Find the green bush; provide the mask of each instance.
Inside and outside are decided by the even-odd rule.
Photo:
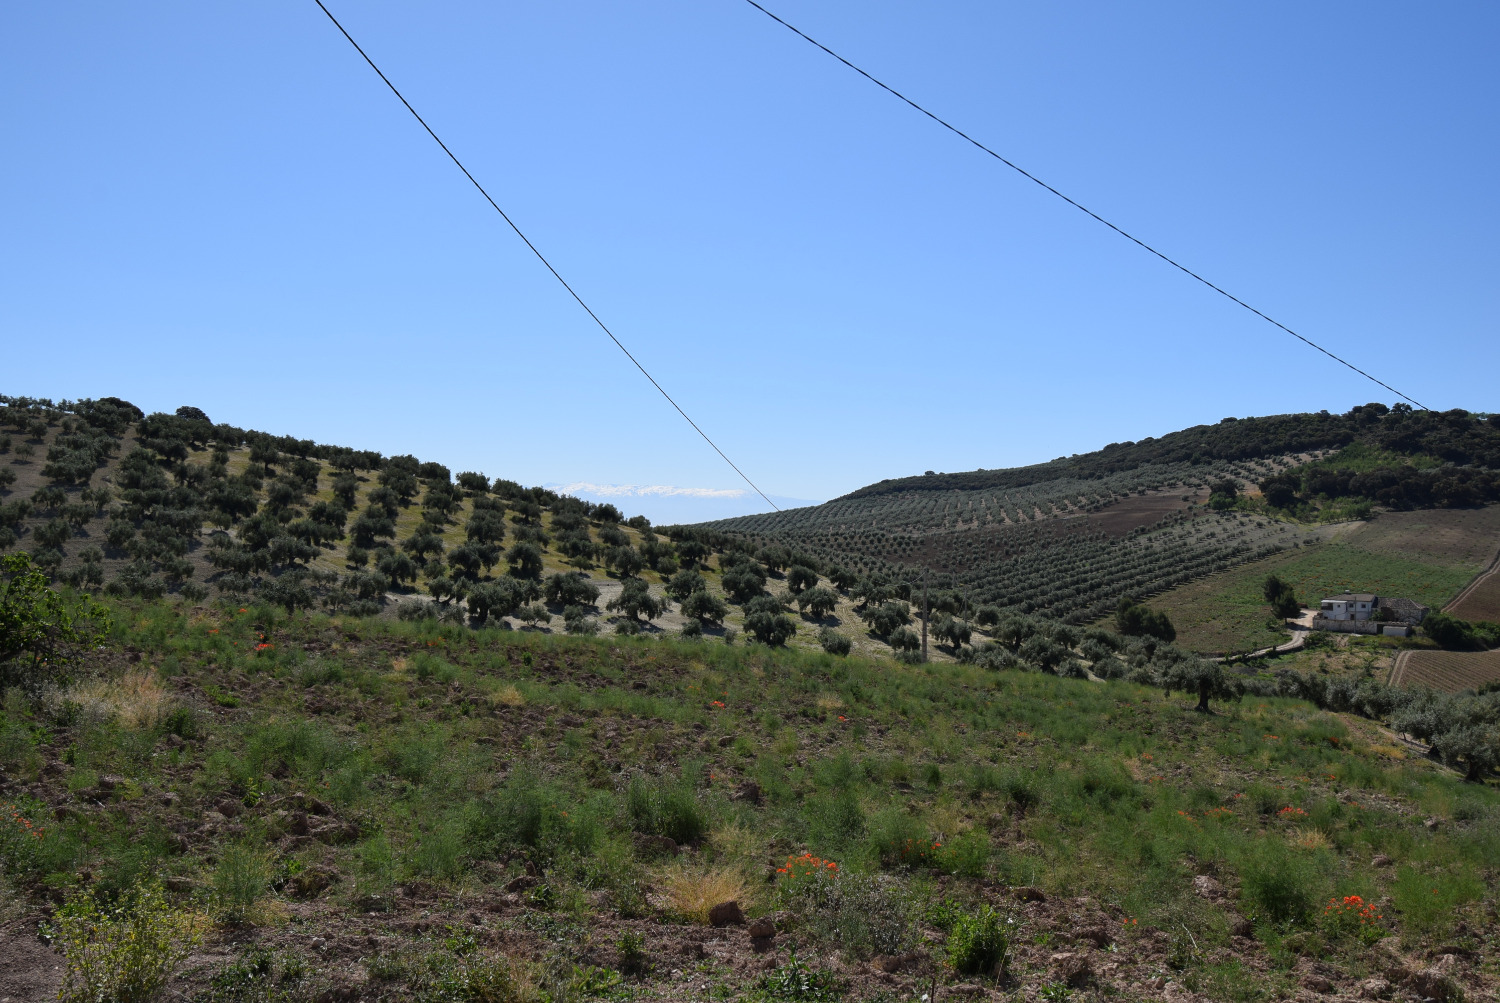
[[[1263,840],[1241,869],[1242,894],[1261,919],[1280,926],[1293,926],[1305,923],[1311,914],[1316,898],[1317,876],[1307,854],[1299,853],[1274,840]]]
[[[632,831],[669,837],[679,844],[692,844],[702,841],[709,829],[709,815],[699,800],[689,777],[685,776],[675,780],[664,778],[649,779],[638,774],[632,778],[625,792],[625,808],[628,821]]]
[[[852,646],[851,639],[829,628],[825,628],[819,632],[818,639],[824,651],[829,654],[842,656],[850,654]]]
[[[1009,927],[1012,921],[1003,918],[989,905],[983,905],[976,912],[960,916],[953,925],[948,938],[948,961],[960,974],[999,977],[1008,965],[1012,948]]]
[[[273,868],[264,853],[246,846],[231,846],[225,849],[214,872],[212,883],[216,910],[223,920],[230,923],[244,923],[255,905],[266,892],[273,876]]]
[[[80,892],[71,897],[59,912],[53,930],[56,944],[68,964],[59,998],[64,1003],[143,1003],[156,997],[178,964],[186,957],[201,936],[190,913],[171,907],[158,883],[145,883],[134,886],[110,909],[103,908],[88,893]]]

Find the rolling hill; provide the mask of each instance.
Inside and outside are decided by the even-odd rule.
[[[1273,456],[1208,457],[1215,433],[1194,431],[1186,458],[1146,442],[1028,470],[923,478],[774,518],[767,533],[725,526],[657,528],[605,506],[433,464],[216,425],[194,408],[147,417],[123,401],[6,401],[0,417],[5,624],[76,603],[90,630],[0,666],[0,997],[84,999],[167,996],[205,1003],[671,1000],[1143,999],[1164,1001],[1494,998],[1500,801],[1493,784],[1500,693],[1446,695],[1390,688],[1358,672],[1227,670],[1168,643],[1070,624],[1094,609],[1088,569],[1111,568],[1111,584],[1202,586],[1270,561],[1299,583],[1329,581],[1343,547],[1388,576],[1420,566],[1434,595],[1462,587],[1497,508],[1411,509],[1351,525],[1337,518],[1372,498],[1312,492],[1310,479],[1412,458],[1373,491],[1425,483],[1484,490],[1487,468],[1381,442],[1281,439]],[[930,663],[910,658],[913,556],[946,560]],[[1423,640],[1434,680],[1469,671]],[[1028,578],[983,578],[1007,556],[1028,560]],[[1288,484],[1288,505],[1273,509],[1254,487]],[[1449,417],[1455,441],[1491,433]]]

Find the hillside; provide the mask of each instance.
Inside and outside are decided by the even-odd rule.
[[[115,626],[57,685],[34,696],[10,689],[0,719],[0,880],[10,884],[0,935],[0,990],[53,994],[62,961],[29,933],[59,902],[118,901],[141,914],[135,890],[162,880],[167,897],[147,915],[181,945],[191,917],[200,946],[169,966],[171,992],[204,1003],[250,1000],[915,999],[923,993],[1011,999],[1272,1000],[1307,997],[1494,998],[1500,794],[1463,782],[1375,723],[1275,695],[1222,704],[1214,716],[1152,686],[672,641],[574,638],[442,624],[131,599],[110,602]]]
[[[667,529],[673,539],[738,540],[750,547],[791,549],[815,561],[898,583],[928,577],[933,586],[956,595],[969,611],[985,606],[1085,623],[1110,613],[1122,596],[1142,598],[1295,549],[1319,547],[1338,533],[1338,523],[1364,519],[1386,510],[1467,509],[1500,501],[1500,416],[1419,412],[1371,403],[1343,415],[1313,414],[1234,419],[1024,468],[927,475],[879,482],[819,506]],[[1442,602],[1479,568],[1468,560],[1465,572],[1424,597]],[[1488,524],[1476,539],[1487,560],[1500,545]],[[1204,638],[1203,650],[1227,647],[1217,638]],[[1358,574],[1354,565],[1330,578]]]
[[[1306,650],[1289,664],[1225,667],[1155,638],[1072,624],[1098,600],[1067,582],[1210,582],[1271,560],[1302,589],[1339,572],[1319,562],[1349,551],[1394,580],[1419,567],[1433,596],[1464,588],[1500,507],[1391,512],[1357,525],[1317,519],[1348,500],[1297,494],[1299,513],[1269,508],[1254,486],[1370,458],[1334,441],[1266,458],[1162,460],[1086,478],[864,495],[829,504],[873,523],[881,546],[928,554],[975,533],[975,553],[1005,546],[1031,578],[984,582],[982,560],[932,591],[931,662],[920,662],[909,564],[715,528],[657,529],[608,507],[434,464],[216,425],[194,407],[148,417],[121,400],[52,403],[9,399],[0,414],[5,645],[0,654],[0,998],[54,999],[64,970],[150,973],[121,959],[154,958],[169,997],[206,1003],[357,1000],[914,1000],[924,994],[999,999],[1281,1000],[1295,997],[1492,998],[1496,992],[1500,691],[1449,695],[1383,686],[1358,664],[1363,648]],[[1405,643],[1415,677],[1462,681],[1495,652],[1444,650],[1420,637]],[[824,519],[810,539],[846,540]],[[71,604],[89,629],[67,638]],[[1461,601],[1488,603],[1484,578]]]

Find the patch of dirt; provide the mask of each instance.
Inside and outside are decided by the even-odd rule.
[[[1187,509],[1190,503],[1184,500],[1184,492],[1179,490],[1174,493],[1163,493],[1132,496],[1113,503],[1096,513],[1091,513],[1084,517],[1091,529],[1103,531],[1113,537],[1120,538],[1139,528],[1154,525],[1168,516]],[[1189,494],[1189,498],[1201,501],[1204,496],[1199,497]]]
[[[57,998],[63,976],[63,959],[37,937],[35,922],[14,921],[0,926],[0,1003],[36,1003]]]

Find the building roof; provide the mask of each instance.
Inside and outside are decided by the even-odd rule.
[[[1377,597],[1373,594],[1344,593],[1328,597],[1321,601],[1328,602],[1333,601],[1356,602],[1374,602]]]

